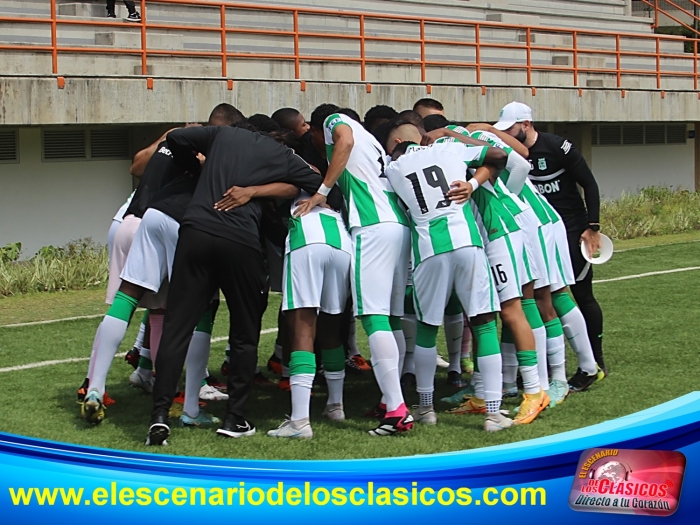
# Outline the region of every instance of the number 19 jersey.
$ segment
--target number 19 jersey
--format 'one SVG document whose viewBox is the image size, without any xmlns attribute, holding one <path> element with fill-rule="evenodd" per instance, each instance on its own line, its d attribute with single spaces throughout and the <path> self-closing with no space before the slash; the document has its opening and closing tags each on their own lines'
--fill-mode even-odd
<svg viewBox="0 0 700 525">
<path fill-rule="evenodd" d="M 389 165 L 386 171 L 387 178 L 394 190 L 407 207 L 410 214 L 414 268 L 429 257 L 467 246 L 484 246 L 471 208 L 468 202 L 464 204 L 455 204 L 446 195 L 454 181 L 466 181 L 468 167 L 476 168 L 483 164 L 487 147 L 465 147 L 461 144 L 451 143 L 440 143 L 428 147 L 410 146 L 404 155 Z"/>
<path fill-rule="evenodd" d="M 347 165 L 338 182 L 346 202 L 348 210 L 349 228 L 364 227 L 384 222 L 399 223 L 408 227 L 408 221 L 405 213 L 398 202 L 398 198 L 388 182 L 385 173 L 385 152 L 375 138 L 358 123 L 344 114 L 332 114 L 324 122 L 324 135 L 328 160 L 331 161 L 334 147 L 333 132 L 337 126 L 347 125 L 352 129 L 354 142 Z"/>
</svg>

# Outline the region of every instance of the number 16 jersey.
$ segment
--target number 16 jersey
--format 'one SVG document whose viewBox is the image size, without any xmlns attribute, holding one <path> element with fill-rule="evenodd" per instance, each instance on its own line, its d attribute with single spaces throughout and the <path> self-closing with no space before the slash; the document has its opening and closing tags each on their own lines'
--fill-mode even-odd
<svg viewBox="0 0 700 525">
<path fill-rule="evenodd" d="M 460 143 L 440 143 L 428 147 L 410 146 L 405 154 L 388 166 L 386 174 L 392 187 L 408 208 L 410 215 L 414 268 L 429 257 L 468 246 L 484 246 L 469 202 L 457 205 L 446 196 L 451 184 L 456 181 L 467 181 L 467 168 L 476 168 L 482 166 L 486 153 L 487 147 L 465 147 Z"/>
</svg>

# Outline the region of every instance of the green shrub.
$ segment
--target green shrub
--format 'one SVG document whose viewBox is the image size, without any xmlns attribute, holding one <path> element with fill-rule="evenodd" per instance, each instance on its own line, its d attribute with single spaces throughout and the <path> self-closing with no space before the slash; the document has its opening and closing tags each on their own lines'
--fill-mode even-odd
<svg viewBox="0 0 700 525">
<path fill-rule="evenodd" d="M 680 188 L 656 187 L 642 189 L 638 194 L 622 194 L 618 199 L 601 201 L 601 222 L 604 233 L 613 239 L 629 239 L 639 237 L 679 233 L 694 230 L 700 230 L 700 192 L 691 192 Z"/>
<path fill-rule="evenodd" d="M 18 261 L 19 252 L 15 253 L 6 247 L 2 249 L 0 261 L 0 296 L 16 295 L 36 291 L 55 291 L 84 289 L 96 287 L 105 287 L 108 279 L 108 256 L 106 247 L 97 244 L 88 238 L 71 242 L 63 247 L 46 246 L 40 249 L 34 257 L 29 260 Z"/>
</svg>

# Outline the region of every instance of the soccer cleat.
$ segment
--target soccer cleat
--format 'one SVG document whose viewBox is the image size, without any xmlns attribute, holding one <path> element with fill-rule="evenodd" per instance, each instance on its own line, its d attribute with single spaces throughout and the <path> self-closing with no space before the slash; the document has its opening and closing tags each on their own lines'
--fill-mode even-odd
<svg viewBox="0 0 700 525">
<path fill-rule="evenodd" d="M 278 387 L 280 390 L 287 391 L 291 391 L 290 381 L 289 377 L 281 377 L 278 383 Z"/>
<path fill-rule="evenodd" d="M 414 420 L 415 422 L 427 425 L 437 425 L 437 417 L 433 405 L 429 405 L 427 406 L 413 406 L 414 412 Z"/>
<path fill-rule="evenodd" d="M 152 421 L 145 443 L 146 446 L 156 446 L 167 445 L 167 439 L 170 434 L 170 429 L 166 418 L 159 417 Z"/>
<path fill-rule="evenodd" d="M 191 427 L 208 428 L 221 423 L 220 419 L 200 409 L 199 415 L 195 418 L 193 418 L 184 413 L 180 416 L 179 425 L 181 427 Z"/>
<path fill-rule="evenodd" d="M 342 403 L 338 403 L 334 404 L 327 404 L 324 409 L 322 415 L 333 421 L 340 422 L 344 421 L 345 417 L 344 408 Z"/>
<path fill-rule="evenodd" d="M 514 424 L 513 420 L 506 417 L 503 414 L 499 413 L 497 414 L 488 414 L 485 420 L 484 427 L 485 431 L 490 432 L 495 432 L 503 430 L 509 428 Z"/>
<path fill-rule="evenodd" d="M 469 384 L 463 380 L 460 372 L 450 371 L 447 375 L 447 384 L 454 387 L 459 388 L 463 388 Z"/>
<path fill-rule="evenodd" d="M 286 438 L 290 438 L 311 439 L 313 436 L 313 432 L 310 423 L 309 418 L 304 418 L 297 421 L 286 420 L 276 429 L 268 431 L 267 435 L 271 437 Z"/>
<path fill-rule="evenodd" d="M 154 381 L 154 377 L 150 371 L 146 371 L 150 374 L 150 377 L 146 378 L 136 369 L 129 377 L 129 382 L 132 387 L 137 388 L 147 393 L 152 393 L 153 389 Z"/>
<path fill-rule="evenodd" d="M 229 397 L 227 393 L 221 392 L 215 388 L 207 384 L 206 384 L 200 388 L 199 399 L 206 401 L 221 401 L 228 400 Z"/>
<path fill-rule="evenodd" d="M 231 415 L 227 415 L 221 428 L 217 430 L 217 434 L 227 437 L 236 438 L 251 436 L 255 434 L 256 430 L 253 424 L 241 417 L 241 418 Z"/>
<path fill-rule="evenodd" d="M 564 381 L 557 380 L 553 380 L 550 384 L 548 390 L 546 391 L 550 399 L 550 409 L 560 404 L 565 400 L 569 393 L 569 388 L 568 384 Z"/>
<path fill-rule="evenodd" d="M 407 410 L 405 416 L 388 417 L 384 417 L 376 428 L 369 431 L 370 435 L 375 437 L 396 435 L 394 434 L 405 432 L 413 428 L 414 418 Z"/>
<path fill-rule="evenodd" d="M 437 366 L 441 368 L 449 368 L 449 362 L 444 359 L 443 357 L 438 354 L 437 357 Z"/>
<path fill-rule="evenodd" d="M 416 384 L 416 376 L 412 373 L 408 372 L 401 375 L 400 383 L 402 388 L 415 388 Z"/>
<path fill-rule="evenodd" d="M 106 391 L 103 397 L 103 405 L 104 403 L 105 407 L 115 405 L 116 403 L 116 401 L 111 398 L 110 397 Z"/>
<path fill-rule="evenodd" d="M 82 384 L 79 388 L 77 392 L 77 398 L 79 403 L 83 402 L 87 393 L 89 385 L 89 379 L 85 378 L 84 382 Z"/>
<path fill-rule="evenodd" d="M 447 411 L 447 413 L 452 414 L 457 414 L 461 415 L 466 414 L 482 414 L 486 413 L 486 406 L 484 400 L 473 396 L 474 397 L 467 398 L 463 403 L 456 407 Z"/>
<path fill-rule="evenodd" d="M 140 23 L 141 21 L 141 17 L 139 13 L 135 11 L 134 11 L 127 16 L 125 20 L 131 22 Z"/>
<path fill-rule="evenodd" d="M 379 403 L 371 409 L 365 413 L 365 417 L 368 417 L 383 420 L 386 416 L 386 405 Z"/>
<path fill-rule="evenodd" d="M 598 380 L 598 374 L 597 372 L 593 374 L 589 375 L 583 372 L 581 369 L 577 369 L 577 372 L 569 379 L 568 384 L 570 391 L 575 392 L 582 392 L 586 390 L 594 383 Z"/>
<path fill-rule="evenodd" d="M 598 366 L 597 377 L 596 382 L 597 382 L 601 381 L 607 377 L 609 372 L 608 371 L 607 367 L 600 368 L 602 367 Z"/>
<path fill-rule="evenodd" d="M 538 394 L 523 394 L 523 400 L 513 421 L 513 425 L 521 425 L 530 423 L 543 411 L 549 406 L 550 402 L 548 394 L 545 391 L 541 390 Z"/>
<path fill-rule="evenodd" d="M 209 376 L 205 378 L 206 383 L 210 386 L 220 391 L 221 392 L 227 392 L 227 386 L 226 384 L 219 381 L 215 376 L 211 375 L 209 375 Z"/>
<path fill-rule="evenodd" d="M 254 377 L 254 384 L 267 387 L 272 387 L 276 386 L 274 382 L 270 381 L 262 372 L 257 372 Z"/>
<path fill-rule="evenodd" d="M 469 374 L 467 375 L 472 375 L 474 372 L 474 364 L 471 358 L 462 358 L 461 361 L 461 365 L 462 373 Z"/>
<path fill-rule="evenodd" d="M 282 366 L 280 358 L 279 358 L 274 354 L 268 359 L 267 366 L 268 371 L 269 371 L 281 376 L 282 374 Z"/>
<path fill-rule="evenodd" d="M 229 361 L 225 360 L 224 360 L 220 368 L 220 370 L 221 374 L 225 377 L 228 376 L 229 372 Z"/>
<path fill-rule="evenodd" d="M 517 383 L 504 383 L 502 391 L 502 397 L 507 398 L 518 397 L 518 388 Z"/>
<path fill-rule="evenodd" d="M 104 420 L 105 414 L 105 406 L 101 397 L 96 390 L 92 390 L 87 393 L 81 406 L 81 416 L 93 425 L 98 425 Z"/>
<path fill-rule="evenodd" d="M 461 390 L 460 390 L 451 396 L 442 398 L 441 401 L 450 404 L 454 405 L 458 405 L 464 402 L 468 398 L 474 396 L 475 392 L 473 386 L 470 384 Z"/>
<path fill-rule="evenodd" d="M 346 369 L 351 372 L 356 373 L 366 372 L 371 370 L 371 366 L 361 355 L 357 354 L 349 357 L 346 361 Z"/>
<path fill-rule="evenodd" d="M 125 354 L 125 361 L 135 369 L 138 368 L 140 357 L 140 351 L 135 347 Z"/>
</svg>

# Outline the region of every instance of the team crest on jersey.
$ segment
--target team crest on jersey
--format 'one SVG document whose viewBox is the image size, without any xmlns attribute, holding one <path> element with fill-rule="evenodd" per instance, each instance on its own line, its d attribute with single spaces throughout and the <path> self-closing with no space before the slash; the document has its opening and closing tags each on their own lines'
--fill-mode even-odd
<svg viewBox="0 0 700 525">
<path fill-rule="evenodd" d="M 541 171 L 543 171 L 547 169 L 547 164 L 546 159 L 542 158 L 539 158 L 538 161 L 538 169 Z"/>
</svg>

